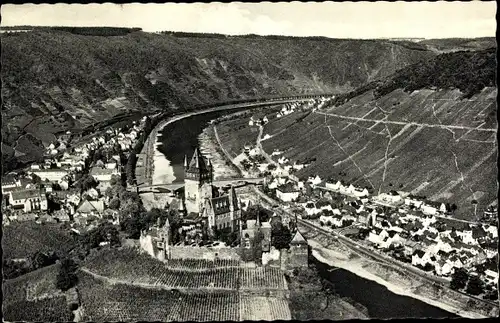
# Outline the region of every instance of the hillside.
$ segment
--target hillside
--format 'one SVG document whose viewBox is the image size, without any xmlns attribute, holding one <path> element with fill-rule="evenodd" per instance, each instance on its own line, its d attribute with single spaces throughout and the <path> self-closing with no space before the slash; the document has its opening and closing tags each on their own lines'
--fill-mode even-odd
<svg viewBox="0 0 500 323">
<path fill-rule="evenodd" d="M 176 33 L 152 34 L 134 30 L 115 29 L 111 30 L 63 28 L 56 29 L 38 28 L 31 31 L 2 34 L 2 96 L 3 100 L 2 155 L 5 162 L 13 158 L 25 162 L 41 157 L 44 147 L 54 140 L 56 135 L 69 129 L 74 132 L 94 123 L 134 111 L 149 112 L 155 109 L 188 110 L 197 105 L 233 99 L 280 95 L 295 95 L 303 93 L 328 93 L 351 90 L 363 84 L 386 76 L 405 66 L 435 56 L 433 52 L 388 41 L 342 40 L 323 38 L 304 38 L 212 35 Z"/>
<path fill-rule="evenodd" d="M 306 115 L 293 114 L 268 122 L 263 133 L 273 136 L 261 143 L 268 153 L 278 148 L 292 161 L 316 158 L 315 162 L 297 173 L 301 178 L 316 174 L 324 178 L 342 179 L 349 183 L 373 188 L 375 193 L 395 189 L 426 196 L 433 200 L 458 204 L 457 216 L 469 219 L 473 218 L 475 207 L 478 211 L 497 201 L 497 182 L 496 99 L 497 91 L 494 76 L 495 63 L 490 51 L 486 51 L 478 57 L 469 53 L 454 53 L 462 57 L 443 56 L 422 65 L 420 71 L 405 79 L 400 77 L 415 69 L 415 65 L 404 69 L 385 81 L 372 84 L 339 101 L 337 105 Z M 454 61 L 470 68 L 470 73 L 466 73 L 457 65 L 455 69 L 447 64 Z M 464 84 L 473 85 L 462 89 L 466 94 L 456 88 Z M 428 66 L 434 66 L 435 74 L 428 72 Z M 481 89 L 475 86 L 482 83 Z"/>
<path fill-rule="evenodd" d="M 496 41 L 495 37 L 483 37 L 481 38 L 468 39 L 462 38 L 433 39 L 426 39 L 417 43 L 424 46 L 425 46 L 429 49 L 440 53 L 445 52 L 449 52 L 465 50 L 478 50 L 487 49 L 492 47 L 496 47 Z"/>
</svg>

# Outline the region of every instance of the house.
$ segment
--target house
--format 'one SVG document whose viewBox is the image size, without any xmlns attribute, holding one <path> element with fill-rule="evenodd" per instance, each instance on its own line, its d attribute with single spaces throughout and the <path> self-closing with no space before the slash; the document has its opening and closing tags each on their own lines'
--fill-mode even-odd
<svg viewBox="0 0 500 323">
<path fill-rule="evenodd" d="M 425 268 L 428 263 L 434 267 L 437 260 L 437 258 L 432 253 L 423 251 L 424 250 L 418 249 L 413 253 L 412 258 L 412 265 L 417 266 L 419 265 Z"/>
<path fill-rule="evenodd" d="M 368 192 L 367 188 L 359 189 L 361 188 L 354 188 L 354 191 L 353 189 L 352 193 L 354 196 L 359 198 L 369 196 L 369 192 Z"/>
<path fill-rule="evenodd" d="M 21 187 L 21 181 L 17 179 L 13 176 L 7 176 L 2 179 L 2 185 L 1 183 L 2 189 L 2 194 L 6 194 L 7 192 L 19 187 Z"/>
<path fill-rule="evenodd" d="M 298 198 L 300 191 L 299 189 L 295 188 L 295 187 L 292 183 L 288 183 L 277 187 L 276 192 L 276 197 L 285 202 L 290 202 L 294 201 Z"/>
<path fill-rule="evenodd" d="M 166 219 L 165 223 L 162 227 L 160 217 L 156 226 L 152 227 L 145 231 L 141 232 L 140 239 L 140 247 L 153 257 L 161 261 L 166 260 L 170 258 L 170 226 L 168 218 Z"/>
<path fill-rule="evenodd" d="M 246 229 L 241 230 L 240 242 L 240 246 L 243 257 L 249 259 L 249 258 L 255 260 L 255 258 L 253 246 L 253 242 L 257 233 L 260 231 L 262 234 L 261 249 L 263 252 L 267 252 L 270 250 L 271 242 L 271 226 L 269 222 L 261 222 L 259 218 L 256 220 L 246 220 Z M 257 259 L 258 258 L 262 259 L 262 255 L 257 255 Z"/>
<path fill-rule="evenodd" d="M 312 186 L 318 185 L 322 182 L 321 178 L 317 175 L 314 177 L 309 177 L 308 182 L 310 182 Z"/>
<path fill-rule="evenodd" d="M 34 170 L 29 173 L 37 175 L 42 181 L 58 182 L 63 179 L 63 178 L 69 174 L 67 170 L 59 168 L 49 168 L 51 169 L 46 169 Z"/>
<path fill-rule="evenodd" d="M 96 180 L 100 182 L 110 182 L 113 175 L 114 176 L 120 176 L 119 170 L 115 169 L 110 169 L 103 167 L 99 167 L 93 166 L 90 172 L 90 175 Z"/>
<path fill-rule="evenodd" d="M 99 197 L 99 192 L 94 188 L 92 188 L 88 190 L 85 192 L 85 196 L 86 195 L 95 200 L 96 199 Z"/>
<path fill-rule="evenodd" d="M 486 269 L 484 273 L 486 280 L 490 283 L 497 284 L 498 282 L 499 277 L 499 273 L 489 269 Z"/>
<path fill-rule="evenodd" d="M 239 227 L 241 218 L 241 203 L 236 194 L 234 187 L 231 187 L 229 194 L 219 193 L 218 196 L 214 196 L 206 199 L 201 213 L 203 218 L 207 220 L 209 232 L 212 234 L 217 230 L 228 229 L 232 232 L 237 231 Z"/>
<path fill-rule="evenodd" d="M 389 233 L 384 229 L 374 228 L 369 232 L 367 239 L 369 241 L 374 244 L 378 247 L 380 247 L 386 238 L 389 237 Z"/>
<path fill-rule="evenodd" d="M 439 210 L 441 206 L 441 203 L 427 200 L 421 206 L 421 211 L 422 211 L 424 215 L 435 215 L 439 213 Z"/>
<path fill-rule="evenodd" d="M 401 245 L 403 241 L 398 232 L 390 230 L 386 232 L 388 232 L 388 236 L 385 238 L 384 239 L 380 246 L 381 248 L 386 249 L 392 246 L 393 245 Z"/>
<path fill-rule="evenodd" d="M 62 180 L 58 182 L 59 186 L 60 186 L 61 190 L 68 190 L 69 188 L 69 181 L 65 179 L 62 179 Z"/>
<path fill-rule="evenodd" d="M 325 183 L 325 187 L 328 189 L 330 189 L 336 191 L 340 190 L 341 186 L 342 188 L 343 186 L 341 182 L 342 181 L 338 181 L 334 183 L 333 181 L 328 181 Z"/>
<path fill-rule="evenodd" d="M 23 209 L 24 212 L 39 211 L 46 211 L 48 207 L 47 197 L 41 191 L 37 189 L 31 190 L 21 190 L 10 192 L 9 198 L 9 202 L 12 207 L 16 209 Z"/>
<path fill-rule="evenodd" d="M 453 268 L 454 268 L 452 263 L 444 259 L 439 259 L 441 260 L 436 261 L 435 266 L 435 270 L 437 275 L 440 276 L 445 276 L 445 277 L 449 276 L 452 272 Z"/>
<path fill-rule="evenodd" d="M 392 190 L 388 193 L 382 193 L 378 195 L 376 199 L 380 201 L 385 202 L 392 204 L 397 204 L 402 202 L 403 200 L 401 195 L 397 192 L 393 190 Z"/>
<path fill-rule="evenodd" d="M 68 213 L 65 209 L 61 209 L 54 212 L 53 215 L 54 218 L 60 220 L 58 221 L 67 222 L 71 220 L 71 219 Z"/>
<path fill-rule="evenodd" d="M 104 209 L 104 202 L 101 200 L 96 201 L 92 201 L 84 200 L 78 207 L 76 211 L 77 212 L 81 214 L 90 215 L 99 215 L 103 213 Z"/>
<path fill-rule="evenodd" d="M 19 222 L 34 221 L 38 218 L 37 217 L 35 214 L 31 213 L 27 213 L 25 214 L 21 214 L 17 215 L 15 219 Z"/>
<path fill-rule="evenodd" d="M 290 243 L 290 248 L 281 250 L 281 266 L 282 270 L 292 270 L 296 268 L 308 268 L 308 244 L 306 240 L 301 233 L 297 230 Z"/>
<path fill-rule="evenodd" d="M 489 225 L 485 227 L 486 232 L 487 231 L 490 238 L 491 239 L 497 239 L 498 237 L 498 230 L 497 226 L 491 225 Z"/>
</svg>

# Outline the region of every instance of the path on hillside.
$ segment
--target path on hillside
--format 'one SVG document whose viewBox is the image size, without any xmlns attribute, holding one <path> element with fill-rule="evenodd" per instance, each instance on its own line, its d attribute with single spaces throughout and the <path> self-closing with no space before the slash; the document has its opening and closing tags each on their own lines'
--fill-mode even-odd
<svg viewBox="0 0 500 323">
<path fill-rule="evenodd" d="M 426 127 L 437 128 L 448 130 L 450 129 L 469 130 L 492 132 L 496 133 L 498 129 L 488 128 L 483 128 L 471 127 L 456 125 L 450 125 L 434 124 L 411 122 L 395 121 L 391 120 L 377 119 L 371 119 L 356 117 L 345 116 L 333 113 L 329 113 L 317 111 L 313 113 L 329 116 L 336 117 L 342 119 L 357 121 L 373 122 L 378 123 L 387 124 L 404 125 L 402 126 L 410 125 Z"/>
<path fill-rule="evenodd" d="M 215 290 L 220 291 L 235 291 L 235 289 L 228 288 L 214 287 L 199 287 L 195 288 L 179 287 L 173 287 L 165 285 L 157 284 L 139 283 L 125 280 L 121 280 L 100 275 L 91 271 L 91 270 L 82 267 L 80 270 L 85 273 L 90 275 L 94 278 L 101 281 L 111 285 L 116 285 L 120 284 L 130 286 L 160 290 L 171 290 L 176 289 L 174 290 L 189 291 L 198 291 L 202 290 L 213 291 Z"/>
<path fill-rule="evenodd" d="M 279 166 L 278 163 L 274 161 L 271 157 L 263 148 L 261 142 L 261 140 L 263 132 L 263 127 L 261 124 L 259 127 L 259 132 L 256 143 L 257 148 L 260 150 L 261 154 L 265 157 L 268 162 L 276 166 L 277 167 Z"/>
</svg>

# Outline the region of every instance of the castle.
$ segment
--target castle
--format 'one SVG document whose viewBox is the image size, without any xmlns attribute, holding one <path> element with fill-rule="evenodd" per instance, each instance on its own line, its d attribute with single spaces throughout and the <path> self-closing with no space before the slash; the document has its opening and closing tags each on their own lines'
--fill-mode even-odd
<svg viewBox="0 0 500 323">
<path fill-rule="evenodd" d="M 232 186 L 228 194 L 212 185 L 213 181 L 213 168 L 210 160 L 203 157 L 197 147 L 189 163 L 186 155 L 184 161 L 184 200 L 187 213 L 198 213 L 206 223 L 209 233 L 213 234 L 213 230 L 220 230 L 224 229 L 235 233 L 239 228 L 239 223 L 241 216 L 241 204 Z"/>
<path fill-rule="evenodd" d="M 163 226 L 161 226 L 161 219 L 158 219 L 158 222 L 156 226 L 151 226 L 148 230 L 141 232 L 139 242 L 142 249 L 152 256 L 160 260 L 160 261 L 164 261 L 170 258 L 170 226 L 168 218 L 167 218 Z"/>
<path fill-rule="evenodd" d="M 222 230 L 239 233 L 240 247 L 236 248 L 228 247 L 215 249 L 208 247 L 172 246 L 170 239 L 170 226 L 168 218 L 162 227 L 160 219 L 157 224 L 142 232 L 140 238 L 140 247 L 152 256 L 162 261 L 170 259 L 217 259 L 228 259 L 249 261 L 261 258 L 263 253 L 271 253 L 272 230 L 270 222 L 261 222 L 259 216 L 254 220 L 247 220 L 244 230 L 241 218 L 241 204 L 233 187 L 227 193 L 213 186 L 213 171 L 211 161 L 203 157 L 197 148 L 189 163 L 186 155 L 184 162 L 185 181 L 184 190 L 184 202 L 187 213 L 195 216 L 207 229 L 208 234 L 213 237 L 216 230 Z M 289 249 L 280 251 L 277 266 L 287 270 L 308 265 L 308 251 L 307 242 L 298 230 L 291 241 Z M 260 235 L 259 248 L 255 243 L 256 235 Z M 183 204 L 180 199 L 178 209 L 182 208 Z"/>
</svg>

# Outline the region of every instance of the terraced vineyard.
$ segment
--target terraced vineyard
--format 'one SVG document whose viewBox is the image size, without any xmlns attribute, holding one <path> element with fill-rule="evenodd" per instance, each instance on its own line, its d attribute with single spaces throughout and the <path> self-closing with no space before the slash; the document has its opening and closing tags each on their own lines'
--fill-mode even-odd
<svg viewBox="0 0 500 323">
<path fill-rule="evenodd" d="M 56 277 L 58 270 L 58 265 L 53 265 L 29 273 L 19 277 L 3 282 L 2 286 L 3 298 L 3 311 L 4 319 L 8 321 L 39 321 L 44 322 L 57 321 L 62 322 L 67 321 L 71 321 L 73 313 L 68 308 L 65 296 L 55 288 Z"/>
<path fill-rule="evenodd" d="M 74 239 L 70 236 L 69 232 L 62 229 L 59 224 L 52 224 L 48 223 L 43 226 L 34 222 L 24 222 L 22 223 L 13 223 L 3 228 L 3 235 L 2 246 L 4 259 L 13 258 L 24 258 L 38 251 L 42 252 L 69 251 L 75 244 Z"/>
<path fill-rule="evenodd" d="M 55 295 L 62 295 L 57 290 L 55 286 L 57 271 L 58 273 L 58 264 L 46 267 L 45 267 L 13 279 L 4 281 L 2 285 L 2 289 L 4 297 L 3 302 L 4 305 L 15 304 L 34 300 L 38 298 L 49 297 Z"/>
<path fill-rule="evenodd" d="M 239 320 L 239 300 L 237 292 L 227 292 L 185 293 L 175 290 L 159 290 L 118 284 L 114 285 L 109 285 L 104 282 L 97 280 L 85 273 L 80 273 L 78 286 L 84 315 L 83 321 L 214 321 Z"/>
<path fill-rule="evenodd" d="M 265 289 L 280 289 L 282 290 L 286 288 L 285 285 L 283 274 L 279 268 L 266 268 L 259 267 L 255 268 L 240 268 L 240 289 L 250 289 L 254 290 Z"/>
<path fill-rule="evenodd" d="M 282 297 L 245 296 L 241 296 L 240 301 L 240 310 L 241 320 L 251 320 L 249 321 L 267 320 L 271 317 L 275 320 L 291 320 L 291 313 L 286 299 Z"/>
<path fill-rule="evenodd" d="M 477 201 L 478 212 L 497 200 L 496 165 L 497 152 L 496 133 L 496 88 L 485 88 L 482 92 L 467 100 L 460 100 L 461 93 L 457 90 L 419 90 L 412 93 L 406 93 L 399 89 L 376 99 L 371 90 L 352 99 L 343 105 L 312 113 L 299 122 L 294 121 L 303 115 L 297 112 L 279 119 L 272 119 L 264 128 L 263 133 L 273 136 L 261 143 L 268 154 L 279 148 L 291 162 L 310 158 L 317 158 L 311 165 L 297 172 L 299 178 L 317 174 L 323 179 L 331 177 L 359 186 L 373 187 L 375 193 L 396 189 L 426 196 L 435 201 L 454 203 L 458 205 L 457 216 L 470 220 L 473 216 L 476 205 L 471 202 Z"/>
<path fill-rule="evenodd" d="M 56 297 L 33 301 L 22 301 L 9 302 L 8 304 L 4 304 L 3 309 L 3 318 L 7 321 L 56 322 L 68 322 L 73 320 L 73 314 L 69 309 L 67 305 L 66 298 L 63 296 L 58 296 Z"/>
<path fill-rule="evenodd" d="M 214 288 L 235 290 L 240 289 L 285 289 L 282 272 L 277 268 L 240 268 L 238 260 L 213 260 L 193 259 L 189 260 L 173 259 L 163 263 L 133 248 L 123 248 L 116 250 L 102 250 L 88 258 L 84 266 L 90 272 L 119 281 L 137 284 L 146 284 L 162 286 L 170 288 Z"/>
<path fill-rule="evenodd" d="M 173 259 L 163 263 L 133 248 L 123 248 L 115 250 L 102 250 L 89 257 L 83 267 L 90 272 L 81 272 L 78 286 L 85 320 L 102 321 L 124 320 L 157 321 L 208 321 L 231 320 L 248 319 L 271 320 L 290 319 L 290 312 L 286 298 L 278 296 L 261 296 L 267 291 L 272 290 L 283 291 L 287 289 L 283 275 L 279 268 L 244 268 L 239 266 L 239 260 L 189 260 Z M 239 297 L 239 293 L 246 294 Z M 91 277 L 94 273 L 97 278 Z"/>
</svg>

